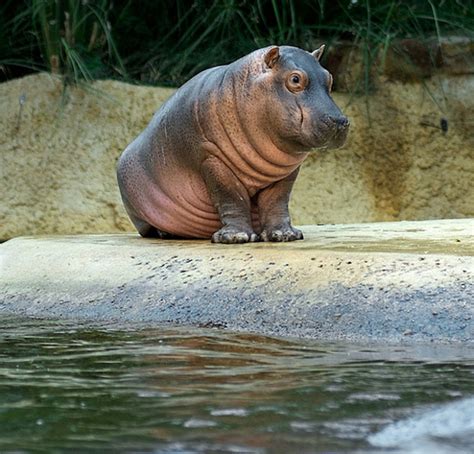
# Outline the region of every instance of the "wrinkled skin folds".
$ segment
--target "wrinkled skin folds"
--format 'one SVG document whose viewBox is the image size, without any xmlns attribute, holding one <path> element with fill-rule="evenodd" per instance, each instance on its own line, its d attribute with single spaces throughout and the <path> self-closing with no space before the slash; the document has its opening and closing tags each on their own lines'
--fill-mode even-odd
<svg viewBox="0 0 474 454">
<path fill-rule="evenodd" d="M 330 96 L 332 77 L 319 63 L 324 46 L 311 53 L 291 46 L 272 46 L 255 51 L 228 65 L 211 68 L 200 73 L 183 85 L 155 114 L 147 128 L 126 148 L 119 160 L 117 171 L 118 182 L 125 208 L 141 236 L 164 238 L 206 238 L 217 243 L 242 243 L 260 241 L 291 241 L 304 238 L 302 232 L 292 226 L 288 210 L 290 194 L 301 164 L 312 149 L 341 147 L 346 140 L 349 123 Z"/>
</svg>

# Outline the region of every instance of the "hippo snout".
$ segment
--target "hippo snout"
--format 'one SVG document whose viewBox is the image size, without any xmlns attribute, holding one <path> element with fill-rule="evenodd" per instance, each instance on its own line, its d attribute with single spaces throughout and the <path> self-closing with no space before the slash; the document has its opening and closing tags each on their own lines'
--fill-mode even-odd
<svg viewBox="0 0 474 454">
<path fill-rule="evenodd" d="M 338 148 L 344 145 L 347 138 L 350 122 L 348 118 L 340 113 L 335 115 L 324 115 L 318 129 L 318 136 L 323 143 L 321 145 L 325 148 Z"/>
<path fill-rule="evenodd" d="M 345 116 L 344 115 L 340 115 L 334 116 L 326 115 L 323 121 L 331 128 L 335 128 L 339 131 L 341 131 L 347 129 L 350 125 L 349 119 Z"/>
<path fill-rule="evenodd" d="M 347 129 L 350 125 L 349 119 L 345 116 L 340 116 L 336 117 L 330 117 L 330 119 L 336 126 L 338 130 L 340 130 Z"/>
</svg>

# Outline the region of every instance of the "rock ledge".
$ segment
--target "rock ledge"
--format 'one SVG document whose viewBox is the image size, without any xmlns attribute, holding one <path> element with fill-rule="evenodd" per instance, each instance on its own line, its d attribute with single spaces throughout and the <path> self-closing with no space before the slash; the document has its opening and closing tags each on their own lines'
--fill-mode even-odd
<svg viewBox="0 0 474 454">
<path fill-rule="evenodd" d="M 16 238 L 0 245 L 0 313 L 46 318 L 66 318 L 151 324 L 166 323 L 218 327 L 264 334 L 332 340 L 396 342 L 461 342 L 474 345 L 474 219 L 312 226 L 303 226 L 305 241 L 280 244 L 215 245 L 205 241 L 172 241 L 146 240 L 132 234 L 35 237 Z"/>
</svg>

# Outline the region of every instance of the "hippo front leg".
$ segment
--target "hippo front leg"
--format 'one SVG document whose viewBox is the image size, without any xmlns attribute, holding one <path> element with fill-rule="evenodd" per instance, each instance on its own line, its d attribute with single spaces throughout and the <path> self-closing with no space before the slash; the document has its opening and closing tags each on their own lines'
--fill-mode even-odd
<svg viewBox="0 0 474 454">
<path fill-rule="evenodd" d="M 300 168 L 298 168 L 287 177 L 273 184 L 259 192 L 257 196 L 257 202 L 262 230 L 260 236 L 263 241 L 271 241 L 278 242 L 291 241 L 303 239 L 303 233 L 299 230 L 293 227 L 291 223 L 288 206 L 291 190 Z"/>
<path fill-rule="evenodd" d="M 214 156 L 209 156 L 202 164 L 201 171 L 212 201 L 218 212 L 223 227 L 212 235 L 212 242 L 217 243 L 242 243 L 258 241 L 258 236 L 253 230 L 251 220 L 251 204 L 249 196 L 246 189 L 229 168 Z"/>
</svg>

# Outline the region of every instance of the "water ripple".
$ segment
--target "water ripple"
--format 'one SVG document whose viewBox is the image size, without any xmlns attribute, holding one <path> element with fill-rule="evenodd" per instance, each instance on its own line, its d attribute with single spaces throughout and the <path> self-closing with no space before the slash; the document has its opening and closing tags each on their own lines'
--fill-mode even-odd
<svg viewBox="0 0 474 454">
<path fill-rule="evenodd" d="M 421 345 L 414 347 L 329 344 L 281 339 L 205 329 L 175 328 L 124 327 L 113 325 L 81 326 L 74 323 L 0 318 L 0 451 L 33 452 L 40 446 L 45 451 L 160 452 L 337 452 L 358 451 L 390 452 L 400 446 L 376 444 L 378 435 L 429 406 L 445 404 L 474 395 L 474 353 L 468 348 Z M 462 451 L 471 438 L 457 435 L 456 446 Z M 423 441 L 436 453 L 436 438 Z M 438 447 L 455 446 L 445 436 Z"/>
</svg>

